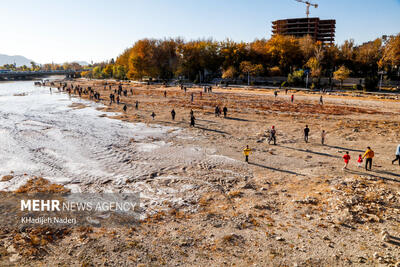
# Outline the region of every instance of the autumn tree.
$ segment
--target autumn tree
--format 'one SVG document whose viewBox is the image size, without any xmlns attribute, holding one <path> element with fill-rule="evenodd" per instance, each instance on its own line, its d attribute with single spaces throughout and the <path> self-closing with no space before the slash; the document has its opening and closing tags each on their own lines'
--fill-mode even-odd
<svg viewBox="0 0 400 267">
<path fill-rule="evenodd" d="M 247 74 L 248 85 L 250 85 L 250 76 L 254 76 L 257 75 L 263 71 L 263 66 L 260 64 L 253 64 L 249 61 L 242 61 L 240 65 L 240 69 L 242 73 Z"/>
<path fill-rule="evenodd" d="M 311 71 L 311 77 L 312 77 L 318 80 L 318 84 L 319 84 L 319 80 L 322 74 L 322 69 L 321 62 L 323 58 L 324 54 L 324 51 L 323 46 L 321 42 L 316 42 L 313 47 L 312 55 L 314 55 L 307 61 L 306 65 Z"/>
<path fill-rule="evenodd" d="M 309 35 L 302 36 L 304 37 L 299 38 L 299 46 L 304 58 L 305 62 L 309 61 L 310 58 L 314 55 L 315 49 L 316 44 L 313 38 Z"/>
<path fill-rule="evenodd" d="M 378 69 L 378 63 L 382 56 L 382 40 L 379 38 L 375 40 L 356 47 L 355 52 L 355 61 L 357 72 L 358 73 L 364 76 L 369 75 L 369 76 L 377 74 Z"/>
<path fill-rule="evenodd" d="M 348 40 L 345 40 L 343 44 L 340 46 L 339 51 L 339 58 L 340 64 L 345 66 L 350 69 L 354 69 L 355 49 L 354 40 L 352 39 Z"/>
<path fill-rule="evenodd" d="M 210 40 L 200 40 L 196 41 L 192 41 L 187 43 L 181 42 L 179 43 L 178 48 L 179 65 L 177 69 L 177 75 L 183 75 L 191 79 L 200 76 L 205 77 L 205 72 L 208 71 L 212 73 L 216 73 L 219 69 L 221 65 L 221 58 L 218 52 L 219 48 L 217 43 Z"/>
<path fill-rule="evenodd" d="M 236 68 L 233 66 L 228 67 L 227 69 L 223 71 L 222 78 L 225 79 L 232 79 L 236 77 L 236 72 L 237 74 Z"/>
<path fill-rule="evenodd" d="M 220 43 L 220 52 L 222 59 L 222 67 L 225 71 L 226 70 L 231 67 L 234 67 L 236 72 L 238 72 L 240 65 L 241 62 L 246 60 L 248 57 L 249 45 L 243 42 L 239 43 L 235 43 L 234 41 L 228 39 Z"/>
<path fill-rule="evenodd" d="M 384 48 L 382 57 L 379 62 L 379 66 L 382 67 L 390 67 L 392 68 L 396 66 L 400 69 L 400 32 L 398 35 L 391 37 L 390 38 L 387 42 Z"/>
<path fill-rule="evenodd" d="M 266 44 L 267 44 L 267 40 L 263 39 L 259 39 L 261 40 L 256 40 L 252 42 L 249 44 L 249 48 L 247 60 L 251 61 L 253 63 L 258 64 L 262 64 L 266 71 L 267 67 L 271 66 L 271 58 L 269 53 L 268 52 Z"/>
<path fill-rule="evenodd" d="M 334 72 L 334 79 L 339 80 L 340 82 L 340 89 L 342 89 L 343 81 L 348 78 L 350 74 L 350 70 L 343 65 L 338 69 L 338 70 Z"/>
<path fill-rule="evenodd" d="M 282 72 L 286 73 L 290 72 L 291 68 L 301 67 L 302 63 L 302 55 L 299 44 L 298 39 L 292 36 L 275 35 L 267 42 L 266 46 L 267 50 L 271 57 L 272 64 L 275 66 L 279 66 Z"/>
<path fill-rule="evenodd" d="M 147 39 L 143 39 L 136 42 L 130 51 L 129 56 L 128 62 L 128 66 L 129 70 L 127 74 L 128 78 L 133 79 L 141 79 L 145 76 L 154 77 L 157 75 L 156 70 L 156 63 L 154 59 L 155 48 L 156 44 L 156 40 Z"/>
</svg>

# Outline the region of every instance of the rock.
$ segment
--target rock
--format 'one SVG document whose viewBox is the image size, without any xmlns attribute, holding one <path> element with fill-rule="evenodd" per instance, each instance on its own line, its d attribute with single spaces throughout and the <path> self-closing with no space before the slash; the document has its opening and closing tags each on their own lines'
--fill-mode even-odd
<svg viewBox="0 0 400 267">
<path fill-rule="evenodd" d="M 382 230 L 381 233 L 382 236 L 390 234 L 385 230 Z"/>
<path fill-rule="evenodd" d="M 293 200 L 293 202 L 304 204 L 310 204 L 314 205 L 318 204 L 318 199 L 314 197 L 307 196 L 305 199 L 299 200 Z"/>
<path fill-rule="evenodd" d="M 17 261 L 22 257 L 18 254 L 13 254 L 9 257 L 9 261 L 11 262 L 15 262 Z"/>
<path fill-rule="evenodd" d="M 15 245 L 9 245 L 11 246 L 7 247 L 7 252 L 10 254 L 16 253 L 17 252 L 14 246 Z"/>
<path fill-rule="evenodd" d="M 275 239 L 275 240 L 280 241 L 284 241 L 285 239 L 283 237 L 279 236 L 278 235 Z"/>
<path fill-rule="evenodd" d="M 377 259 L 381 257 L 378 252 L 375 252 L 373 255 L 374 258 Z"/>
<path fill-rule="evenodd" d="M 149 173 L 149 178 L 154 178 L 158 176 L 158 172 L 154 172 L 150 174 Z"/>
<path fill-rule="evenodd" d="M 390 241 L 390 236 L 388 234 L 384 234 L 382 238 L 382 241 L 386 242 Z"/>
<path fill-rule="evenodd" d="M 359 263 L 366 263 L 367 259 L 361 256 L 358 257 Z"/>
</svg>

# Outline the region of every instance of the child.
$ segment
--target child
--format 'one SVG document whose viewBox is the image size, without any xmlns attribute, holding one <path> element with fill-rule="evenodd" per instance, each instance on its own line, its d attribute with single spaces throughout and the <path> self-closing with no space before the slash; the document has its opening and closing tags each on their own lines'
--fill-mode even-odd
<svg viewBox="0 0 400 267">
<path fill-rule="evenodd" d="M 349 152 L 346 152 L 346 153 L 343 157 L 345 164 L 343 168 L 343 170 L 347 169 L 347 168 L 350 158 Z"/>
<path fill-rule="evenodd" d="M 358 165 L 358 167 L 362 167 L 362 165 L 363 159 L 361 154 L 359 154 L 359 157 L 357 161 Z"/>
</svg>

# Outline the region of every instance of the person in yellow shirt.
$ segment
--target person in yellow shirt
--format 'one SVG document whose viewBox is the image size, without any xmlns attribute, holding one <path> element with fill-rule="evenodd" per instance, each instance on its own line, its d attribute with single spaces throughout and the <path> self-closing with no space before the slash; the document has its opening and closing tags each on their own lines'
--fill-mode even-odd
<svg viewBox="0 0 400 267">
<path fill-rule="evenodd" d="M 249 147 L 248 145 L 247 145 L 243 152 L 245 156 L 245 160 L 248 164 L 249 163 L 248 158 L 252 151 Z"/>
<path fill-rule="evenodd" d="M 366 158 L 365 165 L 365 169 L 368 170 L 368 164 L 369 166 L 369 170 L 371 170 L 372 166 L 372 160 L 374 156 L 374 151 L 369 147 L 367 147 L 367 149 L 362 158 Z"/>
</svg>

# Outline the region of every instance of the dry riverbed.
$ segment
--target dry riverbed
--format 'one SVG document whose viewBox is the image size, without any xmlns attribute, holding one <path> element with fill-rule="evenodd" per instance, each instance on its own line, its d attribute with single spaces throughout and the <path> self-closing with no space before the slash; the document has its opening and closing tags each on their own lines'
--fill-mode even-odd
<svg viewBox="0 0 400 267">
<path fill-rule="evenodd" d="M 214 88 L 213 93 L 201 93 L 202 88 L 188 88 L 187 93 L 175 87 L 146 86 L 123 83 L 123 89 L 128 89 L 128 97 L 121 97 L 122 105 L 109 104 L 109 95 L 119 84 L 111 81 L 105 88 L 104 81 L 74 80 L 73 85 L 90 86 L 101 94 L 97 116 L 106 116 L 117 120 L 115 134 L 111 134 L 109 142 L 100 145 L 92 160 L 105 168 L 102 173 L 83 172 L 81 176 L 71 177 L 58 172 L 58 176 L 64 176 L 63 181 L 44 176 L 50 183 L 35 179 L 40 186 L 49 187 L 58 184 L 67 190 L 78 190 L 83 192 L 112 190 L 116 192 L 139 191 L 142 195 L 146 218 L 138 225 L 116 229 L 87 227 L 58 229 L 36 228 L 19 231 L 12 229 L 2 229 L 1 264 L 40 266 L 44 264 L 82 266 L 102 265 L 121 266 L 231 266 L 321 266 L 376 265 L 393 266 L 400 261 L 400 166 L 390 164 L 399 141 L 400 105 L 396 99 L 382 99 L 376 96 L 324 95 L 324 106 L 318 103 L 319 95 L 290 91 L 286 95 L 283 90 L 275 99 L 271 91 Z M 32 176 L 5 172 L 3 190 L 17 190 Z M 356 166 L 356 158 L 370 145 L 375 152 L 373 171 L 367 171 Z M 273 125 L 277 128 L 277 145 L 267 145 L 265 132 Z M 348 150 L 352 158 L 348 170 L 342 172 L 342 155 Z M 228 107 L 228 118 L 214 116 L 215 105 Z M 253 151 L 249 165 L 243 162 L 243 149 L 248 144 Z M 304 143 L 302 133 L 307 123 L 311 130 L 310 143 Z M 121 121 L 135 123 L 118 136 L 118 126 Z M 192 108 L 196 119 L 196 127 L 189 128 L 189 113 Z M 327 130 L 326 146 L 320 144 L 321 129 Z M 87 103 L 73 104 L 73 109 L 85 110 Z M 176 120 L 172 122 L 170 112 L 173 107 L 177 112 Z M 294 104 L 289 102 L 292 92 L 295 96 Z M 66 94 L 56 90 L 53 85 L 53 94 Z M 127 113 L 122 112 L 123 104 L 127 104 Z M 153 112 L 157 113 L 154 121 L 149 115 Z M 139 110 L 135 109 L 135 101 L 139 101 Z M 12 185 L 13 178 L 21 182 Z M 72 170 L 64 174 L 76 174 Z M 35 191 L 37 187 L 25 189 Z"/>
</svg>

